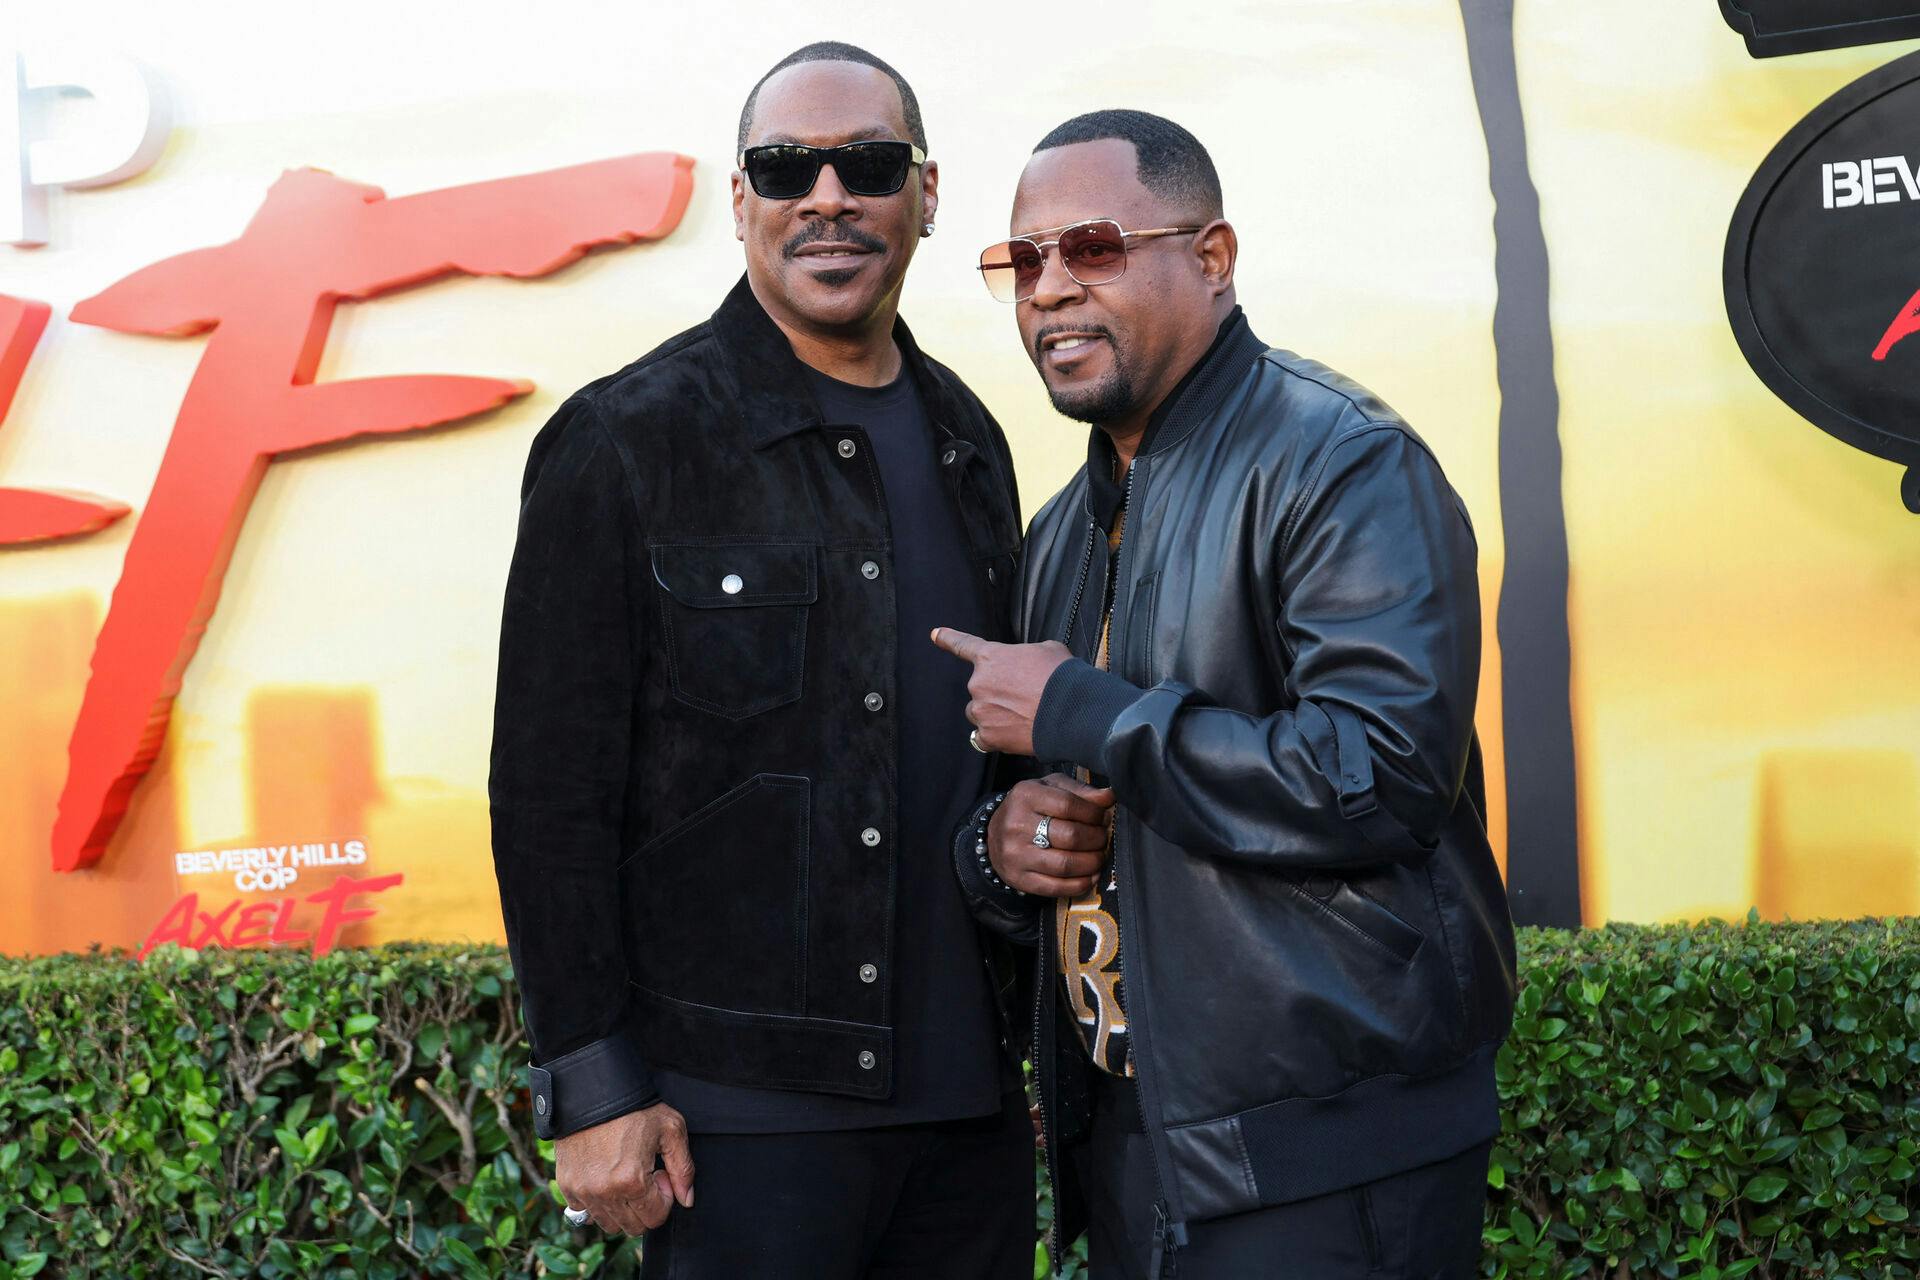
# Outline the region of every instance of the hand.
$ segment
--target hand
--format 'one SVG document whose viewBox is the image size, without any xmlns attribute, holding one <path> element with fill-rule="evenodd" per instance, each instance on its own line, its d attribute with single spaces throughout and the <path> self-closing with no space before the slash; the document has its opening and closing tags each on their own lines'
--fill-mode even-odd
<svg viewBox="0 0 1920 1280">
<path fill-rule="evenodd" d="M 1011 887 L 1044 897 L 1077 898 L 1092 888 L 1104 862 L 1108 840 L 1107 813 L 1115 801 L 1111 788 L 1094 788 L 1065 774 L 1053 774 L 1040 781 L 1023 781 L 1015 785 L 990 819 L 988 834 L 988 856 L 995 873 Z M 1031 842 L 1041 815 L 1049 817 L 1049 847 L 1043 848 Z"/>
<path fill-rule="evenodd" d="M 694 1170 L 684 1118 L 670 1106 L 660 1103 L 607 1121 L 554 1141 L 556 1179 L 569 1207 L 586 1209 L 601 1229 L 636 1236 L 664 1224 L 675 1203 L 691 1209 L 694 1199 Z M 665 1168 L 655 1169 L 656 1157 Z"/>
<path fill-rule="evenodd" d="M 971 699 L 966 716 L 978 729 L 978 744 L 985 749 L 1023 756 L 1033 755 L 1032 731 L 1034 718 L 1049 677 L 1073 655 L 1064 645 L 1053 641 L 1035 644 L 1006 644 L 991 642 L 952 628 L 935 628 L 931 640 L 938 647 L 975 665 L 968 687 Z"/>
</svg>

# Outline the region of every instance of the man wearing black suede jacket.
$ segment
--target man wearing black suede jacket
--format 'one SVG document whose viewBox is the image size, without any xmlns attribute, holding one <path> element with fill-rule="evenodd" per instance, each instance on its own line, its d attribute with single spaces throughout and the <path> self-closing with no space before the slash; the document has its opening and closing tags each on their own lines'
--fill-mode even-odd
<svg viewBox="0 0 1920 1280">
<path fill-rule="evenodd" d="M 536 1131 L 555 1140 L 555 1176 L 575 1221 L 646 1237 L 643 1277 L 1004 1280 L 1031 1275 L 1033 1137 L 996 985 L 992 960 L 1011 945 L 977 928 L 952 873 L 949 838 L 985 786 L 987 761 L 967 740 L 965 670 L 924 642 L 928 629 L 960 612 L 990 631 L 1007 616 L 1020 528 L 1011 461 L 997 424 L 953 373 L 921 354 L 896 310 L 913 247 L 934 230 L 938 180 L 913 92 L 886 63 L 853 46 L 818 43 L 783 59 L 746 98 L 732 201 L 747 272 L 711 319 L 569 397 L 532 445 L 505 601 L 490 785 L 496 871 L 534 1062 L 530 1074 Z"/>
<path fill-rule="evenodd" d="M 979 919 L 1040 949 L 1033 1050 L 1058 1202 L 1056 1251 L 1086 1225 L 1095 1277 L 1453 1280 L 1477 1275 L 1489 1149 L 1500 1128 L 1493 1059 L 1511 1024 L 1515 977 L 1512 924 L 1483 823 L 1484 791 L 1473 717 L 1480 653 L 1475 541 L 1466 512 L 1421 438 L 1376 396 L 1321 364 L 1259 342 L 1234 300 L 1235 240 L 1211 158 L 1187 130 L 1144 112 L 1106 111 L 1068 121 L 1038 146 L 1016 191 L 1011 239 L 987 248 L 980 269 L 995 297 L 1015 305 L 1021 339 L 1061 412 L 1092 424 L 1086 467 L 1032 522 L 1022 559 L 1013 645 L 942 627 L 934 643 L 973 664 L 969 715 L 982 748 L 1032 760 L 1032 776 L 982 804 L 955 844 L 956 869 Z"/>
</svg>

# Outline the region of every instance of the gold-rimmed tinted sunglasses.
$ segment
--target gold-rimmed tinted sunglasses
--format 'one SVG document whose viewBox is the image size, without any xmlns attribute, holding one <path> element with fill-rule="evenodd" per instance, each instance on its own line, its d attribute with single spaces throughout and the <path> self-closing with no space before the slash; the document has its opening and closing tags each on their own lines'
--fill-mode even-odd
<svg viewBox="0 0 1920 1280">
<path fill-rule="evenodd" d="M 1125 230 L 1113 219 L 1094 219 L 1058 228 L 1055 238 L 1015 237 L 988 247 L 980 256 L 979 269 L 991 295 L 1000 302 L 1015 303 L 1031 298 L 1043 272 L 1047 249 L 1057 249 L 1070 278 L 1087 287 L 1113 282 L 1125 273 L 1129 239 L 1146 239 L 1198 232 L 1204 228 L 1196 226 Z"/>
</svg>

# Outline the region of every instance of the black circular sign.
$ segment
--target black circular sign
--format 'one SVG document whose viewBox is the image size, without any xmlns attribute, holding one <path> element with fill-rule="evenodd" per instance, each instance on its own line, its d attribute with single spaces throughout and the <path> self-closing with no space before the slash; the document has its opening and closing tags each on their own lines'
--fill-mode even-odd
<svg viewBox="0 0 1920 1280">
<path fill-rule="evenodd" d="M 1842 442 L 1908 467 L 1900 489 L 1907 508 L 1920 514 L 1920 52 L 1896 60 L 1843 88 L 1796 125 L 1765 159 L 1736 207 L 1722 267 L 1728 313 L 1741 349 L 1761 380 L 1790 407 Z"/>
</svg>

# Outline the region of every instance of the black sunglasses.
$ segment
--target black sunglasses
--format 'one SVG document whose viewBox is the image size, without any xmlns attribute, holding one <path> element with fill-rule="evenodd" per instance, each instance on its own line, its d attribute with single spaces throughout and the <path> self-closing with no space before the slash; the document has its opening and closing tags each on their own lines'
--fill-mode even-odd
<svg viewBox="0 0 1920 1280">
<path fill-rule="evenodd" d="M 754 191 L 763 198 L 784 200 L 802 197 L 812 189 L 823 166 L 832 165 L 841 184 L 853 195 L 875 197 L 891 195 L 902 189 L 911 166 L 925 163 L 927 156 L 918 146 L 904 141 L 883 140 L 854 142 L 834 147 L 821 148 L 798 144 L 770 144 L 746 148 L 738 157 L 738 167 L 745 172 Z"/>
</svg>

